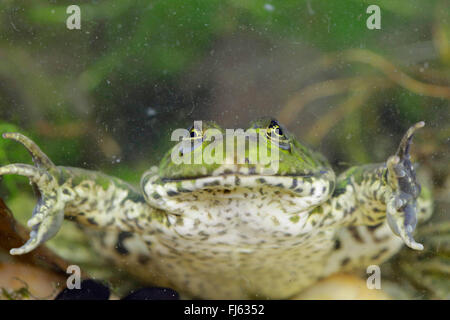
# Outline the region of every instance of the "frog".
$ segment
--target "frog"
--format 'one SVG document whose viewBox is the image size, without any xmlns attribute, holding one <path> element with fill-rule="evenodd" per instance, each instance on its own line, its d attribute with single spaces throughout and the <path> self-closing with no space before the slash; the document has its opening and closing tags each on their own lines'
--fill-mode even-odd
<svg viewBox="0 0 450 320">
<path fill-rule="evenodd" d="M 118 178 L 93 170 L 55 165 L 33 141 L 20 133 L 3 133 L 3 137 L 20 143 L 29 151 L 34 164 L 8 164 L 0 167 L 0 175 L 13 174 L 28 177 L 37 197 L 37 203 L 27 224 L 30 229 L 30 237 L 23 246 L 9 250 L 11 255 L 26 254 L 55 236 L 61 228 L 63 220 L 69 220 L 77 224 L 87 236 L 93 249 L 119 269 L 124 270 L 142 283 L 174 288 L 185 297 L 201 299 L 289 299 L 330 275 L 381 264 L 391 258 L 405 245 L 414 250 L 422 250 L 424 246 L 413 239 L 416 225 L 428 220 L 432 214 L 433 202 L 430 192 L 420 186 L 409 151 L 415 131 L 424 126 L 424 121 L 415 124 L 406 131 L 395 153 L 384 162 L 352 166 L 337 176 L 324 155 L 303 144 L 274 118 L 263 118 L 250 123 L 248 130 L 257 133 L 263 144 L 245 144 L 246 157 L 267 145 L 279 155 L 268 163 L 227 161 L 212 163 L 198 157 L 212 144 L 209 128 L 215 130 L 215 139 L 227 138 L 227 131 L 212 121 L 204 122 L 201 128 L 192 126 L 182 141 L 189 142 L 182 147 L 177 142 L 165 155 L 158 166 L 153 166 L 143 174 L 138 188 Z M 193 162 L 174 161 L 173 154 L 189 154 Z M 245 131 L 235 131 L 236 137 L 246 135 Z M 277 170 L 267 170 L 268 165 Z"/>
</svg>

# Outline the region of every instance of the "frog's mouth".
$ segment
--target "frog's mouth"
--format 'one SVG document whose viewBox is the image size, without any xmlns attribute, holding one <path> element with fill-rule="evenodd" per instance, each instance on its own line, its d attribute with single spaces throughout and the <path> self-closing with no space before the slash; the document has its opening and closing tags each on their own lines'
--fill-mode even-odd
<svg viewBox="0 0 450 320">
<path fill-rule="evenodd" d="M 306 204 L 302 204 L 299 209 L 308 205 L 324 201 L 331 195 L 335 187 L 334 183 L 335 179 L 334 173 L 331 169 L 324 168 L 315 172 L 307 172 L 287 175 L 263 175 L 255 169 L 255 171 L 242 167 L 227 167 L 221 171 L 217 171 L 210 175 L 175 179 L 161 177 L 156 173 L 150 177 L 148 181 L 143 181 L 142 186 L 149 201 L 159 206 L 165 203 L 182 198 L 202 197 L 206 195 L 221 198 L 228 198 L 241 197 L 247 193 L 249 196 L 264 196 L 265 193 L 270 192 L 281 197 L 285 196 L 295 202 L 299 199 Z"/>
<path fill-rule="evenodd" d="M 200 174 L 194 177 L 171 178 L 163 177 L 159 177 L 159 183 L 169 190 L 180 192 L 193 192 L 200 190 L 213 188 L 218 189 L 224 189 L 240 187 L 243 188 L 248 188 L 260 186 L 265 186 L 290 190 L 295 193 L 302 193 L 307 189 L 309 185 L 315 185 L 322 181 L 326 182 L 326 189 L 332 192 L 334 188 L 334 172 L 328 168 L 321 168 L 313 172 L 295 172 L 280 174 L 275 174 L 264 166 L 224 165 L 210 174 Z"/>
</svg>

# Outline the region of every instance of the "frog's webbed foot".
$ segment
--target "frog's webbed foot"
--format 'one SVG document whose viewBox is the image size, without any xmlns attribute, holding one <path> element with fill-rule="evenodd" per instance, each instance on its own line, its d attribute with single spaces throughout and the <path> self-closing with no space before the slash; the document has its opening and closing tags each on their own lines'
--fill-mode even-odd
<svg viewBox="0 0 450 320">
<path fill-rule="evenodd" d="M 38 198 L 38 202 L 33 211 L 32 216 L 27 223 L 30 228 L 31 226 L 30 238 L 22 247 L 10 250 L 11 255 L 21 255 L 29 252 L 55 235 L 60 228 L 64 217 L 64 201 L 62 201 L 58 191 L 58 184 L 55 175 L 58 169 L 56 167 L 33 141 L 18 133 L 4 133 L 2 138 L 11 139 L 17 141 L 24 145 L 31 155 L 35 166 L 24 164 L 11 164 L 0 167 L 0 176 L 8 174 L 14 174 L 24 176 L 29 179 Z"/>
<path fill-rule="evenodd" d="M 416 214 L 417 208 L 416 199 L 419 197 L 421 189 L 416 179 L 415 171 L 410 159 L 409 151 L 413 135 L 416 130 L 424 126 L 425 122 L 419 122 L 410 128 L 405 134 L 395 155 L 388 158 L 387 163 L 387 182 L 391 187 L 393 192 L 386 200 L 387 207 L 386 216 L 390 227 L 395 234 L 401 237 L 407 246 L 413 249 L 419 250 L 423 250 L 423 245 L 415 241 L 413 237 L 413 232 L 417 222 Z"/>
</svg>

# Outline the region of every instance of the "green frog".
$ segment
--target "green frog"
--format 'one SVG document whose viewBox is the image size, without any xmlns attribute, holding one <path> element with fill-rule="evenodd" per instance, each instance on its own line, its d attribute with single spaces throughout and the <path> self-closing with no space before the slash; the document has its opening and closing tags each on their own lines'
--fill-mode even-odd
<svg viewBox="0 0 450 320">
<path fill-rule="evenodd" d="M 23 246 L 9 251 L 13 255 L 26 254 L 56 235 L 64 219 L 69 219 L 80 225 L 99 254 L 145 283 L 173 288 L 188 297 L 214 299 L 283 299 L 292 297 L 321 279 L 335 273 L 382 263 L 399 251 L 403 244 L 415 250 L 422 250 L 423 246 L 415 241 L 413 235 L 417 223 L 431 217 L 432 203 L 430 194 L 417 182 L 409 151 L 414 132 L 424 126 L 423 122 L 416 123 L 406 132 L 395 154 L 382 163 L 351 167 L 337 177 L 325 158 L 300 142 L 274 119 L 263 119 L 251 123 L 248 130 L 257 133 L 265 144 L 245 144 L 244 155 L 257 154 L 263 146 L 269 146 L 279 155 L 268 163 L 228 161 L 213 163 L 201 157 L 203 151 L 211 147 L 212 141 L 228 134 L 213 122 L 204 122 L 201 128 L 194 126 L 183 140 L 190 142 L 182 147 L 177 143 L 163 158 L 158 167 L 153 167 L 142 175 L 139 189 L 117 178 L 94 171 L 54 165 L 35 143 L 20 133 L 4 133 L 2 137 L 22 143 L 31 154 L 34 164 L 11 164 L 0 167 L 0 175 L 15 174 L 28 177 L 38 198 L 37 204 L 27 225 L 31 228 L 30 238 Z M 173 154 L 191 156 L 192 163 L 173 161 Z M 210 138 L 208 129 L 214 129 L 215 139 Z M 236 136 L 245 135 L 244 131 L 237 131 Z M 268 166 L 277 170 L 268 171 Z"/>
</svg>

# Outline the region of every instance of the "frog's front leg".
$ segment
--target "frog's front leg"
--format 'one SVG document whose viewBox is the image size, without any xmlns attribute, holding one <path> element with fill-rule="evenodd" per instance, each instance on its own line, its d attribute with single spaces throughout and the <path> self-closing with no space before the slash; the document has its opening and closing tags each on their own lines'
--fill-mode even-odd
<svg viewBox="0 0 450 320">
<path fill-rule="evenodd" d="M 335 223 L 350 227 L 355 226 L 378 226 L 386 220 L 392 231 L 401 238 L 406 245 L 413 249 L 422 250 L 423 246 L 414 240 L 413 233 L 418 219 L 423 221 L 431 215 L 431 200 L 428 192 L 421 192 L 421 188 L 416 179 L 416 175 L 410 159 L 409 150 L 414 131 L 424 126 L 424 122 L 419 122 L 408 130 L 403 138 L 395 155 L 388 158 L 386 163 L 353 167 L 340 175 L 334 195 L 325 206 L 334 219 L 322 222 L 324 225 Z"/>
<path fill-rule="evenodd" d="M 28 177 L 38 198 L 38 202 L 28 223 L 31 228 L 30 238 L 22 247 L 9 251 L 14 255 L 26 254 L 55 235 L 61 227 L 64 218 L 68 218 L 77 222 L 94 228 L 111 229 L 134 232 L 158 229 L 159 224 L 168 223 L 164 213 L 150 207 L 141 194 L 130 185 L 116 178 L 97 172 L 75 168 L 55 166 L 33 141 L 18 133 L 5 133 L 2 137 L 17 141 L 23 144 L 31 154 L 35 165 L 19 164 L 11 164 L 0 167 L 0 175 L 15 174 Z"/>
</svg>

